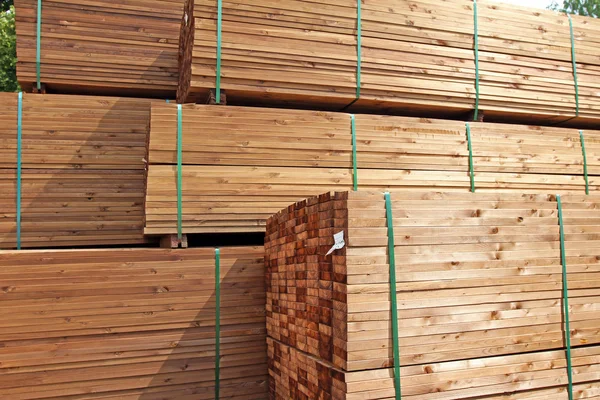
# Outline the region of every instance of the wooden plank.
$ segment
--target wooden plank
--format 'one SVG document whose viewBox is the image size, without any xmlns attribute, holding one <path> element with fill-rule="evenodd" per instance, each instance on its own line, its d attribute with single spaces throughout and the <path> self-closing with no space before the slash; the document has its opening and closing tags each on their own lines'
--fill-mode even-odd
<svg viewBox="0 0 600 400">
<path fill-rule="evenodd" d="M 344 113 L 201 105 L 184 105 L 182 112 L 183 233 L 238 232 L 264 232 L 265 219 L 271 214 L 292 203 L 325 191 L 349 190 L 353 188 L 351 116 Z M 417 191 L 427 189 L 468 192 L 470 188 L 468 147 L 465 122 L 455 121 L 355 114 L 357 153 L 358 190 Z M 578 129 L 472 122 L 470 126 L 472 140 L 475 188 L 479 192 L 558 193 L 584 193 L 583 158 Z M 151 235 L 175 234 L 177 225 L 176 147 L 177 127 L 176 105 L 153 102 L 148 156 L 149 164 L 145 210 L 145 233 Z M 585 131 L 590 191 L 598 191 L 597 178 L 600 131 Z"/>
<path fill-rule="evenodd" d="M 52 398 L 119 399 L 147 398 L 154 399 L 194 398 L 199 399 L 214 398 L 215 374 L 215 249 L 112 249 L 108 250 L 0 251 L 0 276 L 4 289 L 0 295 L 3 313 L 0 333 L 2 344 L 0 351 L 0 399 L 48 399 Z M 262 246 L 221 248 L 221 394 L 243 399 L 264 399 L 266 395 L 266 368 L 264 267 Z"/>
<path fill-rule="evenodd" d="M 534 389 L 564 388 L 567 378 L 564 368 L 565 336 L 559 226 L 556 197 L 552 195 L 393 192 L 392 209 L 395 245 L 400 364 L 408 373 L 402 373 L 403 395 L 423 399 L 435 392 L 438 399 L 459 399 L 512 394 Z M 292 397 L 300 385 L 308 399 L 322 392 L 339 399 L 380 399 L 395 398 L 389 367 L 393 365 L 389 259 L 386 207 L 382 192 L 330 192 L 292 204 L 267 219 L 265 250 L 267 273 L 267 328 L 270 344 L 271 395 L 277 398 Z M 600 309 L 600 235 L 600 219 L 596 218 L 600 196 L 565 195 L 563 208 L 566 252 L 571 342 L 575 352 L 599 351 L 598 316 Z M 327 255 L 334 243 L 333 234 L 344 233 L 345 246 Z M 307 383 L 306 368 L 319 370 L 316 388 Z M 597 369 L 600 358 L 596 355 L 592 366 L 585 363 L 576 375 Z M 600 369 L 588 378 L 577 377 L 575 383 L 598 382 Z M 554 362 L 532 367 L 542 355 L 556 357 Z M 283 368 L 282 353 L 290 357 Z M 520 385 L 524 381 L 536 381 L 535 385 Z"/>
<path fill-rule="evenodd" d="M 387 112 L 396 114 L 444 117 L 465 115 L 474 109 L 476 96 L 473 4 L 467 0 L 449 0 L 442 3 L 430 0 L 405 1 L 389 0 L 362 5 L 361 92 L 357 101 L 357 3 L 329 0 L 325 2 L 291 0 L 256 2 L 246 0 L 222 2 L 221 88 L 227 91 L 230 105 L 268 105 L 339 110 L 349 105 L 352 112 Z M 488 120 L 549 124 L 568 123 L 597 128 L 597 78 L 600 71 L 594 49 L 600 41 L 600 25 L 592 18 L 576 16 L 573 20 L 579 85 L 579 115 L 576 111 L 575 87 L 571 61 L 571 40 L 567 16 L 552 12 L 484 1 L 478 9 L 480 97 L 479 107 L 486 112 Z M 196 0 L 189 14 L 195 22 L 183 31 L 183 60 L 178 99 L 182 102 L 203 99 L 216 84 L 216 33 L 217 5 L 214 0 Z"/>
<path fill-rule="evenodd" d="M 50 0 L 44 2 L 41 15 L 41 82 L 50 90 L 61 93 L 120 95 L 129 95 L 166 98 L 174 98 L 178 81 L 178 63 L 177 59 L 180 24 L 183 12 L 184 0 L 136 0 L 122 4 L 104 0 L 92 1 Z M 21 86 L 26 92 L 36 88 L 37 81 L 36 68 L 36 46 L 37 2 L 32 0 L 15 1 L 18 61 L 17 76 Z"/>
<path fill-rule="evenodd" d="M 402 397 L 421 400 L 432 399 L 448 400 L 471 399 L 542 399 L 563 400 L 568 399 L 566 365 L 563 351 L 544 351 L 544 352 L 505 356 L 494 356 L 457 362 L 443 362 L 401 367 Z M 314 398 L 389 400 L 395 399 L 393 370 L 388 368 L 371 371 L 347 372 L 335 368 L 319 359 L 303 353 L 272 338 L 268 338 L 270 389 L 270 398 L 281 400 L 292 398 L 310 399 Z M 574 392 L 578 399 L 597 399 L 600 367 L 599 346 L 573 350 Z"/>
<path fill-rule="evenodd" d="M 22 215 L 21 230 L 23 247 L 88 246 L 108 244 L 127 244 L 144 243 L 143 228 L 146 150 L 149 126 L 150 100 L 91 96 L 49 95 L 24 94 L 22 106 L 22 173 L 21 206 Z M 5 122 L 0 129 L 0 205 L 2 209 L 0 220 L 0 248 L 14 248 L 16 244 L 16 224 L 17 112 L 17 93 L 2 93 L 0 99 L 3 106 L 0 115 Z"/>
</svg>

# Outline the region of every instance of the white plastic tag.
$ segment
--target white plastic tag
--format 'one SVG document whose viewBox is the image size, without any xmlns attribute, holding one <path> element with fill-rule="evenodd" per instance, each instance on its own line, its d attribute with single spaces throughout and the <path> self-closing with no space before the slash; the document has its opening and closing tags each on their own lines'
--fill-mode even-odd
<svg viewBox="0 0 600 400">
<path fill-rule="evenodd" d="M 334 240 L 335 242 L 331 249 L 330 249 L 326 255 L 328 255 L 332 254 L 335 250 L 342 249 L 345 245 L 344 237 L 344 233 L 342 230 L 341 232 L 334 234 Z"/>
</svg>

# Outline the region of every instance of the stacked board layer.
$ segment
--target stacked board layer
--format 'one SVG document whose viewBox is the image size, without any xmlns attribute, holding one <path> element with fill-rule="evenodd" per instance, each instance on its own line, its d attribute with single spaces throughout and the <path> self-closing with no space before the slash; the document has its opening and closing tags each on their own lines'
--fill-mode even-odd
<svg viewBox="0 0 600 400">
<path fill-rule="evenodd" d="M 294 202 L 326 191 L 353 189 L 355 179 L 357 190 L 384 189 L 395 191 L 411 191 L 427 189 L 468 192 L 471 188 L 467 127 L 464 122 L 413 118 L 227 106 L 183 105 L 181 115 L 182 180 L 181 185 L 182 227 L 184 233 L 264 231 L 265 221 L 274 212 Z M 474 186 L 477 192 L 560 193 L 586 193 L 583 150 L 579 130 L 561 128 L 483 123 L 469 123 L 473 158 Z M 177 156 L 178 116 L 176 104 L 152 103 L 146 206 L 145 234 L 167 234 L 177 232 L 178 205 Z M 598 189 L 597 176 L 600 172 L 600 131 L 581 131 L 584 138 L 590 193 Z M 356 141 L 356 156 L 353 156 L 353 124 Z"/>
<path fill-rule="evenodd" d="M 226 91 L 229 104 L 257 104 L 323 108 L 338 110 L 350 106 L 351 111 L 399 112 L 440 117 L 465 115 L 474 109 L 483 110 L 489 120 L 502 120 L 553 123 L 575 122 L 579 127 L 598 120 L 600 104 L 597 99 L 600 64 L 596 50 L 600 40 L 600 22 L 593 18 L 572 16 L 573 36 L 567 15 L 482 0 L 477 1 L 477 8 L 471 0 L 438 0 L 359 2 L 355 0 L 255 2 L 251 0 L 222 2 L 220 36 L 217 0 L 195 0 L 193 30 L 188 23 L 183 44 L 185 56 L 180 64 L 181 78 L 178 94 L 178 102 L 204 99 L 209 90 L 218 87 Z M 575 67 L 571 50 L 575 51 Z"/>
<path fill-rule="evenodd" d="M 554 398 L 566 398 L 566 334 L 573 345 L 574 382 L 580 384 L 581 398 L 594 393 L 600 378 L 598 303 L 600 254 L 597 232 L 600 227 L 599 196 L 569 195 L 562 197 L 567 291 L 563 293 L 563 270 L 556 196 L 540 195 L 438 193 L 394 193 L 388 209 L 382 193 L 352 192 L 320 195 L 290 206 L 268 220 L 265 241 L 265 262 L 267 266 L 267 329 L 270 355 L 271 393 L 277 398 L 296 398 L 291 394 L 301 391 L 309 398 L 318 398 L 313 393 L 327 393 L 334 398 L 361 399 L 394 399 L 394 339 L 397 335 L 402 394 L 419 399 L 436 392 L 436 398 L 461 399 L 478 397 L 503 398 L 504 393 L 527 392 L 514 398 L 536 398 L 550 392 Z M 393 230 L 396 283 L 396 299 L 390 295 L 390 224 Z M 338 232 L 344 233 L 345 246 L 327 255 Z M 565 333 L 564 295 L 569 301 L 570 330 Z M 397 309 L 397 333 L 392 328 L 392 309 Z M 541 395 L 532 389 L 544 390 Z"/>
<path fill-rule="evenodd" d="M 0 129 L 0 176 L 2 216 L 0 220 L 0 248 L 15 248 L 17 243 L 17 196 L 21 192 L 21 247 L 37 247 L 143 243 L 144 162 L 149 125 L 150 101 L 141 99 L 57 95 L 25 94 L 22 101 L 21 142 L 21 153 L 19 158 L 18 145 L 18 95 L 14 93 L 0 94 L 2 125 Z M 22 169 L 20 189 L 17 178 L 17 166 L 20 157 Z"/>
<path fill-rule="evenodd" d="M 4 289 L 0 292 L 2 320 L 0 332 L 2 364 L 0 368 L 0 398 L 10 400 L 71 398 L 128 400 L 153 399 L 171 400 L 215 398 L 216 336 L 215 249 L 192 249 L 178 250 L 146 249 L 112 250 L 0 252 L 0 280 Z M 263 247 L 238 247 L 220 249 L 220 398 L 265 399 L 267 389 L 267 375 L 264 308 L 265 304 Z"/>
<path fill-rule="evenodd" d="M 499 400 L 569 400 L 565 356 L 562 350 L 453 362 L 446 362 L 415 366 L 402 367 L 402 398 L 414 400 L 451 400 L 474 399 Z M 299 399 L 396 400 L 392 369 L 352 372 L 344 372 L 334 368 L 330 365 L 271 338 L 267 338 L 269 355 L 270 399 L 280 400 Z M 598 383 L 600 376 L 600 346 L 572 350 L 573 369 L 576 378 L 573 387 L 574 399 L 597 399 L 599 394 Z"/>
<path fill-rule="evenodd" d="M 17 68 L 18 81 L 25 91 L 36 89 L 38 81 L 37 46 L 40 46 L 39 82 L 49 91 L 78 93 L 170 97 L 175 96 L 178 80 L 178 46 L 180 25 L 183 14 L 183 0 L 135 0 L 124 3 L 107 0 L 82 1 L 64 0 L 44 0 L 41 9 L 41 20 L 38 15 L 38 2 L 34 0 L 15 0 L 18 63 Z M 41 25 L 39 39 L 37 35 L 38 20 Z"/>
</svg>

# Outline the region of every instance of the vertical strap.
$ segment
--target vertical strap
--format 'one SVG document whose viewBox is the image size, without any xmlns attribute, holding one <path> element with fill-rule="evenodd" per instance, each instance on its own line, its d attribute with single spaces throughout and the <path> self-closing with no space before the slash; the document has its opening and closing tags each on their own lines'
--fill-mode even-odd
<svg viewBox="0 0 600 400">
<path fill-rule="evenodd" d="M 23 92 L 18 92 L 18 104 L 17 127 L 17 160 L 16 183 L 16 245 L 17 249 L 21 250 L 21 215 L 22 181 L 22 112 Z"/>
<path fill-rule="evenodd" d="M 358 184 L 357 161 L 357 149 L 356 134 L 356 130 L 355 115 L 351 113 L 351 124 L 352 146 L 352 151 L 353 173 L 353 190 L 356 191 L 358 190 Z"/>
<path fill-rule="evenodd" d="M 475 107 L 473 115 L 473 119 L 475 122 L 478 118 L 479 107 L 480 95 L 480 88 L 479 65 L 479 51 L 478 28 L 478 21 L 477 0 L 473 0 L 474 22 L 474 45 L 475 67 L 475 88 L 476 92 Z"/>
<path fill-rule="evenodd" d="M 177 230 L 178 240 L 182 241 L 182 105 L 177 103 Z"/>
<path fill-rule="evenodd" d="M 568 383 L 568 388 L 569 400 L 573 400 L 573 386 L 572 367 L 571 348 L 569 307 L 568 298 L 567 264 L 566 261 L 564 232 L 564 228 L 562 212 L 562 204 L 560 195 L 556 195 L 557 203 L 560 237 L 560 247 L 562 268 L 563 294 L 563 310 L 565 318 L 565 330 L 566 352 L 567 363 Z"/>
<path fill-rule="evenodd" d="M 586 187 L 586 195 L 589 195 L 589 182 L 588 178 L 587 159 L 585 145 L 584 135 L 583 130 L 580 130 L 579 132 L 581 145 L 582 149 L 583 159 L 583 169 Z"/>
<path fill-rule="evenodd" d="M 567 14 L 569 21 L 570 32 L 571 44 L 571 49 L 572 65 L 574 81 L 575 90 L 576 110 L 576 116 L 579 116 L 579 93 L 578 82 L 577 71 L 576 54 L 574 37 L 573 24 L 572 19 L 570 14 Z"/>
<path fill-rule="evenodd" d="M 222 33 L 222 0 L 217 0 L 217 39 L 216 62 L 216 81 L 215 88 L 216 86 L 215 100 L 216 104 L 220 104 L 221 98 L 221 61 Z"/>
<path fill-rule="evenodd" d="M 36 42 L 36 71 L 37 89 L 41 91 L 41 34 L 42 12 L 42 0 L 37 0 L 37 20 L 36 33 L 37 37 Z"/>
<path fill-rule="evenodd" d="M 401 400 L 401 395 L 400 362 L 399 347 L 398 320 L 397 303 L 396 280 L 395 249 L 392 211 L 391 196 L 389 192 L 385 193 L 386 214 L 387 224 L 388 246 L 389 263 L 390 287 L 391 317 L 394 366 L 395 398 L 397 400 Z"/>
<path fill-rule="evenodd" d="M 360 98 L 361 86 L 361 75 L 362 53 L 362 10 L 361 12 L 362 6 L 362 0 L 357 0 L 357 65 L 356 80 L 357 84 L 356 91 L 356 99 Z"/>
<path fill-rule="evenodd" d="M 470 188 L 471 192 L 475 192 L 474 169 L 473 159 L 472 148 L 471 133 L 470 124 L 468 121 L 466 124 L 466 132 L 468 148 L 469 158 L 469 164 L 470 184 Z"/>
<path fill-rule="evenodd" d="M 215 252 L 215 301 L 216 305 L 215 312 L 215 332 L 216 336 L 215 343 L 215 399 L 220 399 L 220 249 L 216 247 Z"/>
</svg>

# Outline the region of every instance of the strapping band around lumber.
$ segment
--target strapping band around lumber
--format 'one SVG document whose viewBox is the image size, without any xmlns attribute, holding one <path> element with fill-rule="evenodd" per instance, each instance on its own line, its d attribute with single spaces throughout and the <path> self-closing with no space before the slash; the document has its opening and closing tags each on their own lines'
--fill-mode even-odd
<svg viewBox="0 0 600 400">
<path fill-rule="evenodd" d="M 578 84 L 577 69 L 576 56 L 574 36 L 573 25 L 572 19 L 570 14 L 567 14 L 569 21 L 570 32 L 571 46 L 571 53 L 572 61 L 575 92 L 576 108 L 576 116 L 579 116 L 579 93 Z"/>
<path fill-rule="evenodd" d="M 356 132 L 356 128 L 355 115 L 351 113 L 351 124 L 352 146 L 352 150 L 353 172 L 353 190 L 356 191 L 358 190 L 358 183 L 357 160 L 357 151 Z"/>
<path fill-rule="evenodd" d="M 473 159 L 472 149 L 471 132 L 470 125 L 468 121 L 466 124 L 466 132 L 468 149 L 469 157 L 469 164 L 470 184 L 470 188 L 471 192 L 475 192 L 474 168 Z"/>
<path fill-rule="evenodd" d="M 398 317 L 397 306 L 396 276 L 395 253 L 395 248 L 393 222 L 391 196 L 389 192 L 385 192 L 385 196 L 388 243 L 389 267 L 391 313 L 392 334 L 393 346 L 394 375 L 395 389 L 395 400 L 401 400 L 401 395 L 400 362 L 399 347 Z"/>
<path fill-rule="evenodd" d="M 589 181 L 588 177 L 587 158 L 585 146 L 585 142 L 583 130 L 579 131 L 581 145 L 582 149 L 583 159 L 583 169 L 586 187 L 585 191 L 588 196 L 589 194 Z"/>
<path fill-rule="evenodd" d="M 216 337 L 215 342 L 215 399 L 220 399 L 220 250 L 218 247 L 215 251 L 215 301 L 216 305 L 215 314 L 215 333 Z"/>
<path fill-rule="evenodd" d="M 362 0 L 357 0 L 357 63 L 356 80 L 357 84 L 356 91 L 356 99 L 360 98 L 361 86 L 361 70 L 362 54 L 361 56 L 362 50 L 362 20 L 361 11 L 362 5 L 361 7 Z"/>
<path fill-rule="evenodd" d="M 573 400 L 573 388 L 572 365 L 571 351 L 570 326 L 568 295 L 567 268 L 564 238 L 564 229 L 562 211 L 562 204 L 560 195 L 556 195 L 557 203 L 559 225 L 560 237 L 560 247 L 562 268 L 563 292 L 563 308 L 565 319 L 565 330 L 566 352 L 567 363 L 568 387 L 569 400 Z"/>
<path fill-rule="evenodd" d="M 182 239 L 182 105 L 178 103 L 177 108 L 177 230 L 178 240 L 181 241 Z"/>
<path fill-rule="evenodd" d="M 42 12 L 42 0 L 37 0 L 37 12 L 36 33 L 37 37 L 36 48 L 36 73 L 37 89 L 41 91 L 41 34 Z"/>
<path fill-rule="evenodd" d="M 479 52 L 478 29 L 478 21 L 477 0 L 474 0 L 473 4 L 474 18 L 474 46 L 475 68 L 475 87 L 476 93 L 475 104 L 475 108 L 473 114 L 473 119 L 475 122 L 478 118 L 479 109 L 480 91 L 479 66 Z"/>
<path fill-rule="evenodd" d="M 21 250 L 21 208 L 22 186 L 21 178 L 22 170 L 22 111 L 23 93 L 19 91 L 18 98 L 17 130 L 17 153 L 16 190 L 16 245 L 17 249 Z"/>
<path fill-rule="evenodd" d="M 222 0 L 217 0 L 217 39 L 216 62 L 216 78 L 215 89 L 216 91 L 215 96 L 215 100 L 216 104 L 220 104 L 221 98 L 221 73 L 222 33 Z"/>
</svg>

